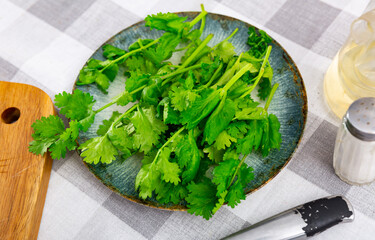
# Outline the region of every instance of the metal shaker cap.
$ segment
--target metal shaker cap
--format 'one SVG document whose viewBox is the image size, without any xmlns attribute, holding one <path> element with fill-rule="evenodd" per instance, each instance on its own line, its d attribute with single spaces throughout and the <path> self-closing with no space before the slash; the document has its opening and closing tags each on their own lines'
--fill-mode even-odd
<svg viewBox="0 0 375 240">
<path fill-rule="evenodd" d="M 345 122 L 348 129 L 352 135 L 362 140 L 367 141 L 375 141 L 375 98 L 371 97 L 367 97 L 365 98 L 361 98 L 353 102 L 350 106 L 345 116 L 346 120 Z"/>
</svg>

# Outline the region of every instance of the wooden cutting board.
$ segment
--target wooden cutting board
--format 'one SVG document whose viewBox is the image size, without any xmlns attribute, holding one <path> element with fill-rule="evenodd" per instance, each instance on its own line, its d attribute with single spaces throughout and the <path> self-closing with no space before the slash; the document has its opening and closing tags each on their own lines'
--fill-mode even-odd
<svg viewBox="0 0 375 240">
<path fill-rule="evenodd" d="M 43 156 L 31 154 L 28 150 L 28 144 L 32 139 L 31 135 L 33 131 L 31 125 L 35 120 L 51 114 L 55 114 L 54 106 L 51 100 L 47 94 L 38 88 L 28 85 L 16 83 L 4 82 L 0 81 L 0 239 L 37 239 L 44 204 L 52 165 L 52 160 L 47 153 Z"/>
</svg>

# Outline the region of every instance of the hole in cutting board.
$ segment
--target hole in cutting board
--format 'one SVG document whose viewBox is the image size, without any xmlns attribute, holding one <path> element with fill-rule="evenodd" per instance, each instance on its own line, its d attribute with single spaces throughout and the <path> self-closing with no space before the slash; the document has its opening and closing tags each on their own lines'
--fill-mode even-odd
<svg viewBox="0 0 375 240">
<path fill-rule="evenodd" d="M 3 111 L 2 115 L 1 113 L 1 118 L 3 122 L 7 124 L 11 124 L 15 122 L 19 119 L 20 115 L 20 110 L 18 108 L 14 107 L 10 107 Z"/>
</svg>

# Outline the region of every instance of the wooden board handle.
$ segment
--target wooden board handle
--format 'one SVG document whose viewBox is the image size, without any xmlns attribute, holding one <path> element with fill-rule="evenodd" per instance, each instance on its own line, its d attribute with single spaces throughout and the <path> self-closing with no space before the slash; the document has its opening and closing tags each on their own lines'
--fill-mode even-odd
<svg viewBox="0 0 375 240">
<path fill-rule="evenodd" d="M 4 82 L 0 82 L 0 239 L 37 239 L 45 199 L 52 165 L 52 160 L 47 153 L 43 156 L 31 154 L 28 150 L 29 143 L 32 139 L 31 135 L 33 131 L 31 125 L 35 120 L 51 114 L 55 114 L 54 106 L 48 95 L 38 88 L 28 85 L 16 83 Z"/>
</svg>

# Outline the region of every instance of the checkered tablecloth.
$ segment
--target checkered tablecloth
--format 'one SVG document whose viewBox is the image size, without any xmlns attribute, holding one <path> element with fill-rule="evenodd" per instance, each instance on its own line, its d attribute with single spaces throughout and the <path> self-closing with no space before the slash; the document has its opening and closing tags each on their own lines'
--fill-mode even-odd
<svg viewBox="0 0 375 240">
<path fill-rule="evenodd" d="M 241 0 L 203 1 L 143 0 L 0 0 L 0 80 L 25 83 L 37 86 L 53 97 L 57 93 L 71 90 L 79 70 L 94 51 L 106 40 L 121 30 L 141 20 L 149 13 L 201 10 L 199 4 L 203 2 L 207 11 L 235 17 L 265 30 L 289 52 L 300 70 L 307 89 L 309 112 L 304 136 L 292 160 L 280 174 L 264 187 L 252 194 L 235 209 L 224 206 L 208 221 L 186 213 L 158 210 L 133 203 L 112 192 L 97 180 L 86 168 L 77 154 L 72 152 L 63 160 L 54 161 L 39 234 L 39 240 L 70 239 L 217 239 L 291 207 L 317 198 L 335 194 L 345 195 L 354 205 L 356 218 L 353 223 L 339 225 L 313 238 L 316 239 L 375 239 L 375 184 L 361 187 L 351 186 L 339 180 L 332 167 L 332 157 L 336 133 L 339 122 L 329 111 L 324 101 L 322 84 L 324 75 L 334 56 L 344 42 L 349 32 L 350 23 L 364 12 L 372 3 L 367 0 Z"/>
</svg>

